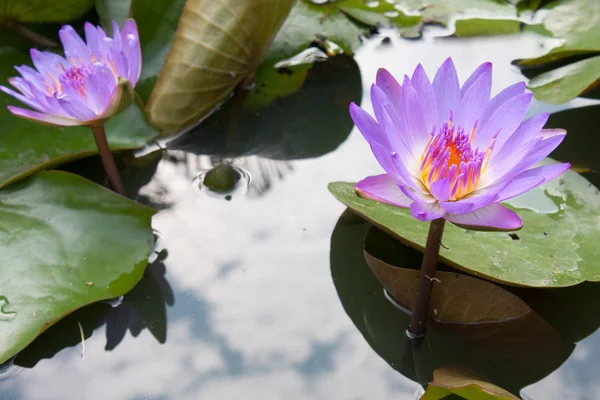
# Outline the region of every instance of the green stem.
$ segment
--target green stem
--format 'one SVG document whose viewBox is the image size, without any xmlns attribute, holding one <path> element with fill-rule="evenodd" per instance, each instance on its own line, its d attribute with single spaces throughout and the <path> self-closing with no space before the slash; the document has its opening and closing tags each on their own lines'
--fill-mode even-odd
<svg viewBox="0 0 600 400">
<path fill-rule="evenodd" d="M 432 290 L 437 267 L 437 263 L 439 251 L 445 223 L 445 219 L 442 218 L 431 221 L 429 232 L 424 253 L 418 285 L 418 289 L 415 300 L 410 325 L 408 331 L 414 337 L 422 337 L 425 332 L 426 324 L 429 313 L 429 308 Z"/>
<path fill-rule="evenodd" d="M 100 125 L 91 127 L 91 128 L 105 171 L 114 190 L 123 196 L 126 196 L 125 188 L 123 184 L 117 168 L 111 151 L 106 137 L 106 133 L 103 125 Z"/>
</svg>

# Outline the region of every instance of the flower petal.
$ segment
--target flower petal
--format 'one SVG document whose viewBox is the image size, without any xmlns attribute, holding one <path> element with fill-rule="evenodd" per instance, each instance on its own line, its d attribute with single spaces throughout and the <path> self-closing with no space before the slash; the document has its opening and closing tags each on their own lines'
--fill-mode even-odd
<svg viewBox="0 0 600 400">
<path fill-rule="evenodd" d="M 503 191 L 499 193 L 499 197 L 498 202 L 501 202 L 510 199 L 526 192 L 538 186 L 544 182 L 544 178 L 540 176 L 526 176 L 513 179 Z"/>
<path fill-rule="evenodd" d="M 563 141 L 566 133 L 562 134 L 558 134 L 543 140 L 536 144 L 530 152 L 505 176 L 517 175 L 543 160 L 546 157 Z"/>
<path fill-rule="evenodd" d="M 111 99 L 111 88 L 109 88 L 105 80 L 102 79 L 100 75 L 96 74 L 88 76 L 86 95 L 86 104 L 96 115 L 100 115 L 105 110 Z"/>
<path fill-rule="evenodd" d="M 401 87 L 397 80 L 384 68 L 380 68 L 377 72 L 376 79 L 376 84 L 386 95 L 391 103 L 396 107 L 400 107 L 401 101 Z"/>
<path fill-rule="evenodd" d="M 409 208 L 413 201 L 404 194 L 400 189 L 397 182 L 388 174 L 381 174 L 383 175 L 372 176 L 368 177 L 357 183 L 355 190 L 359 197 L 373 200 L 404 208 Z"/>
<path fill-rule="evenodd" d="M 436 126 L 440 126 L 449 119 L 451 109 L 455 111 L 460 99 L 460 87 L 457 73 L 451 58 L 447 58 L 438 70 L 433 81 L 433 87 L 437 100 L 438 122 Z"/>
<path fill-rule="evenodd" d="M 415 218 L 424 221 L 428 221 L 440 218 L 446 216 L 446 212 L 437 202 L 431 203 L 413 202 L 410 207 L 411 213 Z"/>
<path fill-rule="evenodd" d="M 450 198 L 450 177 L 445 177 L 447 178 L 440 179 L 432 183 L 430 187 L 430 192 L 438 201 L 445 202 Z"/>
<path fill-rule="evenodd" d="M 36 99 L 31 99 L 18 93 L 11 89 L 0 85 L 0 89 L 1 91 L 14 97 L 18 100 L 31 107 L 39 111 L 43 112 L 45 111 L 44 109 L 39 103 Z"/>
<path fill-rule="evenodd" d="M 463 98 L 470 87 L 473 83 L 477 81 L 480 76 L 485 73 L 491 73 L 492 69 L 492 65 L 490 62 L 486 62 L 478 66 L 476 70 L 469 76 L 461 88 L 460 95 L 461 99 Z"/>
<path fill-rule="evenodd" d="M 387 145 L 388 141 L 379 125 L 368 113 L 353 102 L 352 102 L 349 107 L 350 116 L 359 131 L 368 142 L 377 142 L 383 145 Z"/>
<path fill-rule="evenodd" d="M 417 98 L 419 99 L 422 111 L 424 111 L 425 127 L 426 132 L 430 133 L 436 128 L 438 120 L 437 101 L 433 87 L 428 77 L 421 64 L 418 64 L 411 78 L 411 82 L 417 94 Z"/>
<path fill-rule="evenodd" d="M 41 113 L 34 111 L 11 106 L 8 106 L 9 111 L 13 114 L 20 117 L 30 120 L 48 125 L 55 126 L 76 126 L 81 125 L 81 122 L 76 120 Z"/>
<path fill-rule="evenodd" d="M 129 70 L 129 74 L 127 78 L 134 87 L 140 77 L 142 64 L 141 61 L 141 52 L 139 35 L 136 23 L 133 19 L 126 19 L 123 29 L 121 33 L 123 42 L 123 51 L 127 59 Z"/>
<path fill-rule="evenodd" d="M 424 203 L 432 203 L 437 201 L 428 191 L 422 190 L 416 190 L 412 188 L 406 186 L 400 185 L 400 188 L 406 196 L 414 201 Z"/>
<path fill-rule="evenodd" d="M 489 102 L 492 82 L 492 63 L 486 63 L 482 65 L 479 77 L 467 89 L 462 97 L 458 108 L 455 113 L 455 121 L 457 126 L 463 128 L 468 134 L 473 128 L 475 123 L 482 115 Z"/>
<path fill-rule="evenodd" d="M 82 62 L 83 63 L 90 63 L 90 52 L 85 43 L 71 25 L 64 25 L 59 31 L 59 35 L 67 60 L 73 60 L 72 63 Z"/>
<path fill-rule="evenodd" d="M 486 109 L 480 122 L 485 124 L 489 118 L 496 112 L 499 107 L 511 98 L 524 93 L 526 86 L 525 82 L 519 82 L 506 88 L 499 93 L 491 99 Z"/>
<path fill-rule="evenodd" d="M 420 155 L 425 149 L 426 144 L 432 131 L 427 131 L 426 116 L 427 110 L 422 109 L 419 100 L 417 93 L 412 84 L 409 78 L 405 76 L 402 87 L 401 112 L 400 118 L 406 122 L 407 130 L 407 143 L 413 143 L 409 149 L 413 155 Z"/>
<path fill-rule="evenodd" d="M 470 195 L 460 200 L 454 201 L 440 202 L 440 204 L 448 213 L 455 214 L 463 214 L 472 212 L 484 207 L 494 202 L 497 202 L 499 198 L 499 193 L 507 186 L 509 182 L 506 183 L 474 192 Z"/>
<path fill-rule="evenodd" d="M 98 116 L 84 104 L 80 101 L 74 97 L 67 95 L 63 95 L 57 98 L 60 105 L 67 113 L 72 118 L 83 122 L 93 120 Z"/>
<path fill-rule="evenodd" d="M 531 101 L 533 95 L 530 93 L 525 93 L 511 98 L 498 107 L 494 113 L 486 120 L 482 120 L 474 139 L 474 147 L 485 149 L 493 137 L 497 134 L 496 145 L 502 146 L 506 141 L 515 131 L 522 121 L 526 111 Z"/>
<path fill-rule="evenodd" d="M 512 231 L 521 229 L 523 224 L 521 220 L 517 214 L 502 205 L 498 203 L 493 203 L 474 212 L 460 215 L 450 214 L 446 214 L 444 218 L 454 224 L 466 229 L 481 230 Z"/>
</svg>

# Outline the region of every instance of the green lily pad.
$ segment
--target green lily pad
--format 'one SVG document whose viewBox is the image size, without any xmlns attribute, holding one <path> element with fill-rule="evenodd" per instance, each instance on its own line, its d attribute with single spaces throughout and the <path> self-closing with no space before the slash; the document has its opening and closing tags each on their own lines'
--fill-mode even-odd
<svg viewBox="0 0 600 400">
<path fill-rule="evenodd" d="M 91 131 L 84 127 L 57 128 L 43 125 L 16 117 L 9 112 L 6 106 L 11 105 L 28 108 L 17 100 L 4 93 L 0 93 L 0 122 L 2 126 L 2 133 L 0 137 L 0 188 L 32 174 L 37 171 L 98 153 Z M 141 109 L 134 104 L 122 113 L 110 119 L 106 126 L 107 136 L 112 149 L 117 150 L 135 149 L 143 146 L 157 135 L 157 131 L 148 124 Z M 6 86 L 8 77 L 16 75 L 13 66 L 30 62 L 28 56 L 12 51 L 0 53 L 0 83 Z"/>
<path fill-rule="evenodd" d="M 533 31 L 554 38 L 559 39 L 556 46 L 551 48 L 546 55 L 536 58 L 521 60 L 517 63 L 524 66 L 537 65 L 580 54 L 600 52 L 600 7 L 600 3 L 596 0 L 555 0 L 538 10 L 537 14 L 543 18 L 541 24 L 528 26 L 526 30 Z"/>
<path fill-rule="evenodd" d="M 1 216 L 0 245 L 4 260 L 1 267 L 3 278 L 0 288 L 0 325 L 0 364 L 24 348 L 36 337 L 64 316 L 87 304 L 120 296 L 129 291 L 142 277 L 153 242 L 153 237 L 150 223 L 154 211 L 118 195 L 78 176 L 63 172 L 54 171 L 39 173 L 27 180 L 0 191 L 0 211 Z"/>
<path fill-rule="evenodd" d="M 64 22 L 81 17 L 84 13 L 91 9 L 95 0 L 0 0 L 0 20 L 12 20 L 22 22 Z"/>
<path fill-rule="evenodd" d="M 560 104 L 569 101 L 585 92 L 589 91 L 600 84 L 600 56 L 596 56 L 561 67 L 539 75 L 529 81 L 528 86 L 538 100 L 552 104 Z"/>
<path fill-rule="evenodd" d="M 449 249 L 442 248 L 440 254 L 443 260 L 460 270 L 482 278 L 517 286 L 538 287 L 553 287 L 570 286 L 585 281 L 600 281 L 600 267 L 597 262 L 600 252 L 597 244 L 600 240 L 600 192 L 588 181 L 573 171 L 569 171 L 559 178 L 514 199 L 508 202 L 510 208 L 516 211 L 523 220 L 524 227 L 518 234 L 468 231 L 447 223 L 443 241 Z M 414 219 L 408 210 L 360 198 L 354 192 L 354 183 L 335 182 L 329 185 L 329 189 L 335 197 L 355 212 L 410 246 L 422 250 L 426 239 L 429 224 Z"/>
<path fill-rule="evenodd" d="M 516 400 L 520 399 L 505 390 L 490 383 L 467 370 L 449 367 L 442 367 L 433 372 L 434 381 L 429 384 L 425 393 L 420 399 L 423 400 L 437 400 L 442 399 L 449 395 L 454 394 L 458 395 L 467 400 Z"/>
</svg>

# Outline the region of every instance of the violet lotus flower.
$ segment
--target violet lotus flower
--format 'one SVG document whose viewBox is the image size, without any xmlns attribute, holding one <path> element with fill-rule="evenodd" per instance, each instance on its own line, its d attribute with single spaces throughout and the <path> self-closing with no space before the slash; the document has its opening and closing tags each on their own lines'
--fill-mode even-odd
<svg viewBox="0 0 600 400">
<path fill-rule="evenodd" d="M 517 214 L 500 204 L 558 176 L 571 166 L 567 163 L 534 167 L 557 147 L 565 137 L 566 131 L 559 129 L 542 129 L 550 114 L 544 113 L 522 120 L 533 95 L 525 92 L 525 83 L 518 83 L 510 86 L 491 99 L 492 63 L 485 63 L 478 67 L 461 87 L 451 58 L 442 64 L 431 83 L 422 66 L 417 66 L 411 78 L 406 75 L 400 85 L 387 70 L 380 69 L 371 90 L 371 97 L 376 120 L 353 102 L 350 106 L 350 113 L 356 125 L 370 145 L 374 154 L 386 173 L 366 178 L 355 186 L 358 196 L 409 209 L 415 218 L 425 221 L 443 218 L 457 225 L 471 229 L 514 230 L 522 228 L 522 222 Z"/>
<path fill-rule="evenodd" d="M 22 77 L 10 77 L 9 81 L 20 93 L 0 85 L 0 90 L 14 97 L 36 111 L 11 106 L 7 107 L 13 114 L 23 118 L 57 126 L 100 126 L 109 118 L 129 106 L 133 100 L 133 89 L 139 78 L 141 71 L 141 54 L 139 38 L 136 23 L 130 19 L 125 22 L 122 30 L 113 22 L 114 36 L 109 38 L 102 28 L 85 23 L 85 32 L 87 45 L 71 26 L 65 24 L 58 33 L 64 49 L 65 57 L 49 52 L 41 52 L 33 48 L 30 53 L 35 69 L 25 65 L 15 67 Z"/>
</svg>

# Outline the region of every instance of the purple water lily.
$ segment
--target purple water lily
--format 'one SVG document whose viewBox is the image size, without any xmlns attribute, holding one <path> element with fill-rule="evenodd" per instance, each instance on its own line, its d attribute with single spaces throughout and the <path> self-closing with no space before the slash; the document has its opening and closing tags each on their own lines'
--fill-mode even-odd
<svg viewBox="0 0 600 400">
<path fill-rule="evenodd" d="M 522 121 L 533 95 L 525 92 L 525 83 L 518 83 L 510 86 L 491 99 L 492 63 L 485 63 L 478 67 L 461 87 L 452 61 L 449 57 L 438 70 L 432 84 L 421 65 L 417 66 L 411 78 L 406 75 L 400 85 L 386 69 L 380 69 L 370 92 L 376 120 L 353 102 L 350 106 L 350 113 L 356 125 L 367 141 L 386 174 L 368 177 L 355 186 L 359 196 L 410 209 L 413 216 L 422 221 L 443 218 L 459 226 L 474 229 L 516 230 L 522 227 L 522 222 L 517 214 L 500 204 L 560 175 L 571 166 L 567 163 L 533 167 L 557 147 L 565 137 L 566 131 L 559 129 L 542 129 L 549 116 L 546 112 Z"/>
<path fill-rule="evenodd" d="M 130 19 L 125 22 L 122 30 L 113 22 L 114 34 L 112 38 L 108 37 L 102 28 L 86 23 L 85 28 L 86 44 L 71 26 L 67 25 L 62 27 L 59 34 L 64 50 L 65 58 L 50 52 L 41 52 L 33 48 L 30 53 L 35 69 L 25 65 L 15 67 L 22 77 L 10 77 L 9 81 L 20 93 L 0 85 L 0 90 L 11 95 L 36 111 L 11 106 L 7 106 L 13 114 L 20 117 L 56 126 L 74 126 L 79 125 L 94 126 L 101 125 L 107 119 L 127 107 L 133 100 L 133 89 L 139 78 L 141 71 L 141 54 L 139 38 L 136 23 Z"/>
</svg>

